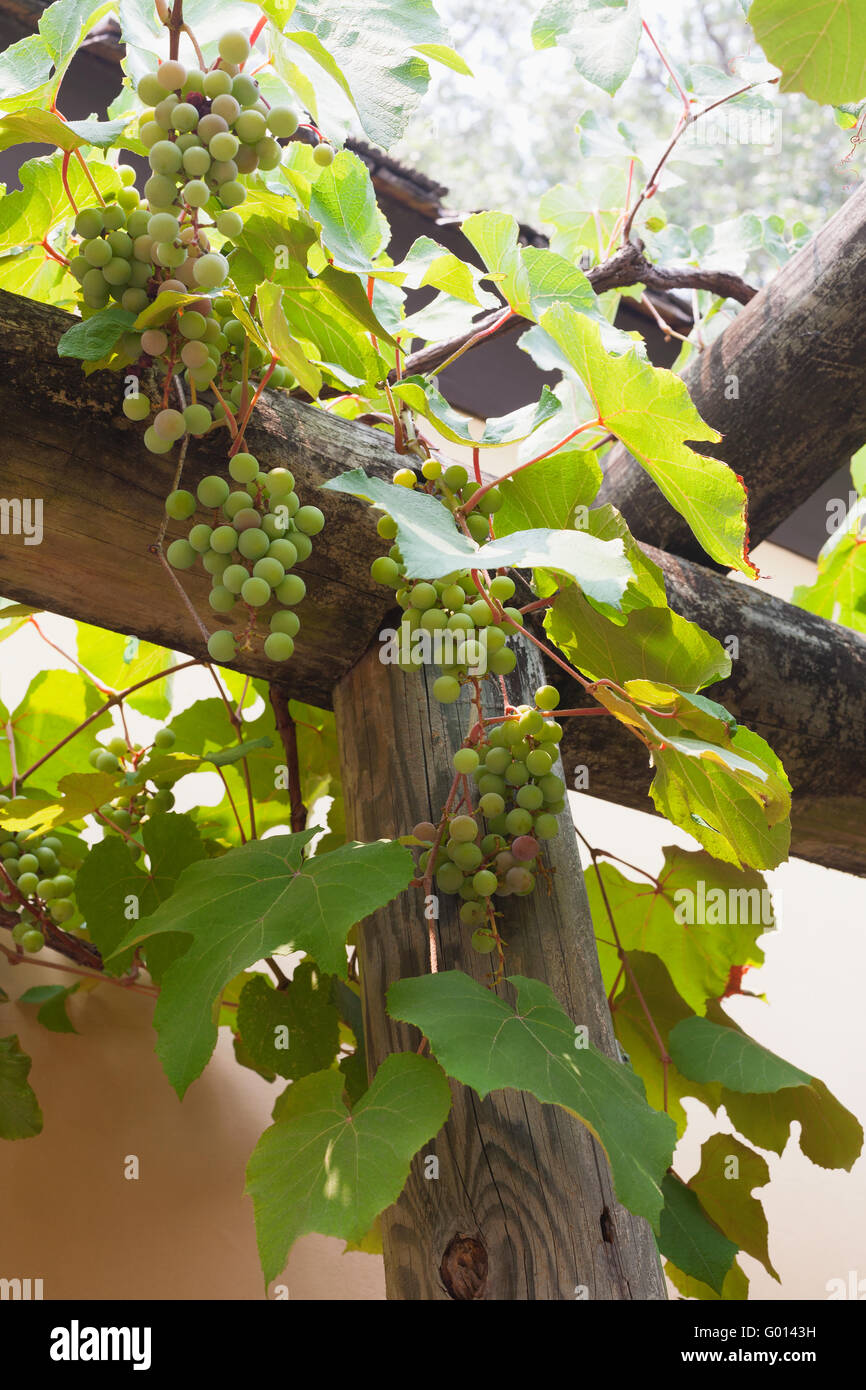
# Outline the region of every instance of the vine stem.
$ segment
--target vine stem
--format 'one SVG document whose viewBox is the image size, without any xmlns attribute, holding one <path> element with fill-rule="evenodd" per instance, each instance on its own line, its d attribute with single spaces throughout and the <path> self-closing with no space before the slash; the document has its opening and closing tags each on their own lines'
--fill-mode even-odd
<svg viewBox="0 0 866 1390">
<path fill-rule="evenodd" d="M 197 613 L 194 606 L 177 578 L 162 549 L 161 541 L 150 545 L 149 550 L 156 556 L 166 572 L 171 582 L 176 589 L 184 605 L 191 616 L 206 645 L 209 640 L 210 634 Z"/>
<path fill-rule="evenodd" d="M 537 456 L 496 477 L 479 487 L 477 491 L 461 506 L 460 511 L 463 516 L 467 515 L 492 488 L 534 464 L 555 453 L 571 440 L 581 433 L 594 428 L 603 427 L 604 422 L 600 417 L 579 426 L 554 445 Z"/>
<path fill-rule="evenodd" d="M 18 780 L 14 727 L 10 716 L 5 725 L 5 732 L 9 753 L 11 770 L 12 776 L 10 785 L 13 798 L 16 795 Z"/>
<path fill-rule="evenodd" d="M 49 638 L 42 630 L 34 616 L 28 620 L 28 624 L 33 626 L 40 638 L 50 647 L 60 655 L 80 672 L 104 695 L 117 694 L 113 689 L 102 684 L 97 678 L 72 656 Z"/>
<path fill-rule="evenodd" d="M 280 686 L 274 683 L 269 684 L 269 697 L 274 713 L 276 725 L 286 754 L 290 811 L 290 827 L 296 833 L 305 830 L 307 818 L 307 809 L 303 803 L 297 740 L 296 723 L 289 710 L 288 698 Z"/>
<path fill-rule="evenodd" d="M 642 21 L 642 27 L 657 53 L 660 59 L 670 76 L 683 103 L 684 114 L 687 118 L 691 110 L 688 95 L 684 90 L 672 66 L 655 37 L 646 21 Z"/>
<path fill-rule="evenodd" d="M 242 728 L 242 721 L 240 713 L 249 683 L 249 678 L 247 677 L 237 711 L 233 708 L 215 668 L 211 663 L 207 663 L 207 669 L 215 683 L 220 696 L 224 703 L 233 729 L 239 744 L 243 743 Z M 245 756 L 241 759 L 247 794 L 250 823 L 250 838 L 257 839 L 254 801 L 248 760 Z M 226 779 L 222 779 L 228 791 Z"/>
<path fill-rule="evenodd" d="M 461 782 L 461 775 L 456 773 L 451 784 L 437 829 L 433 844 L 429 852 L 427 864 L 422 881 L 423 896 L 426 901 L 432 894 L 432 884 L 435 862 L 442 840 L 446 823 Z M 430 974 L 438 973 L 438 951 L 436 939 L 435 918 L 430 917 L 427 922 Z"/>
<path fill-rule="evenodd" d="M 67 258 L 56 251 L 52 247 L 45 236 L 40 243 L 42 246 L 47 256 L 67 268 L 71 263 Z"/>
<path fill-rule="evenodd" d="M 277 364 L 277 357 L 272 357 L 270 364 L 258 385 L 249 406 L 243 414 L 243 418 L 229 453 L 230 458 L 239 450 L 244 438 L 245 431 L 254 411 L 255 407 L 270 379 Z M 247 339 L 247 348 L 250 343 Z"/>
<path fill-rule="evenodd" d="M 466 352 L 491 335 L 499 331 L 508 320 L 514 315 L 514 311 L 508 306 L 503 312 L 493 323 L 474 334 L 443 362 L 437 365 L 435 373 L 437 375 L 456 361 Z"/>
<path fill-rule="evenodd" d="M 0 952 L 14 965 L 33 965 L 75 975 L 79 977 L 93 980 L 98 983 L 110 984 L 128 991 L 143 993 L 152 998 L 158 997 L 159 991 L 157 987 L 126 980 L 83 968 L 46 960 L 34 956 L 22 955 L 0 942 Z"/>
<path fill-rule="evenodd" d="M 629 962 L 627 954 L 622 946 L 615 920 L 598 864 L 598 859 L 602 853 L 591 845 L 579 829 L 575 825 L 575 833 L 582 842 L 590 856 L 598 885 L 605 907 L 621 964 L 634 990 L 658 1049 L 663 1071 L 663 1107 L 666 1113 L 668 1109 L 668 1069 L 672 1060 L 669 1055 Z"/>
<path fill-rule="evenodd" d="M 86 160 L 78 148 L 74 152 L 76 157 L 101 206 L 106 206 L 105 200 L 102 195 L 88 167 Z"/>
<path fill-rule="evenodd" d="M 69 165 L 71 158 L 71 151 L 64 152 L 61 167 L 61 180 L 68 200 L 72 209 L 74 215 L 77 216 L 79 210 L 69 186 L 68 177 Z"/>
<path fill-rule="evenodd" d="M 198 659 L 192 658 L 147 677 L 121 692 L 111 695 L 102 705 L 28 768 L 18 779 L 23 783 L 39 768 L 60 750 L 64 746 L 113 706 L 120 703 L 137 690 L 157 680 L 165 678 L 184 669 L 205 664 Z"/>
</svg>

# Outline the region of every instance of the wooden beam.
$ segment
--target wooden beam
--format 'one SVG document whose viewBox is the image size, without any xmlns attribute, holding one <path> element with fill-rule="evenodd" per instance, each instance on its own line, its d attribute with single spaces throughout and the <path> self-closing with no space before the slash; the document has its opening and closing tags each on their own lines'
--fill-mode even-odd
<svg viewBox="0 0 866 1390">
<path fill-rule="evenodd" d="M 695 355 L 683 375 L 700 415 L 725 436 L 720 445 L 697 444 L 698 451 L 721 458 L 747 482 L 752 546 L 763 540 L 866 442 L 866 317 L 861 310 L 866 294 L 866 190 L 862 187 L 750 303 L 709 347 Z M 605 478 L 599 498 L 619 506 L 636 538 L 700 563 L 710 563 L 678 513 L 673 510 L 652 481 L 622 446 L 616 446 L 605 459 Z"/>
<path fill-rule="evenodd" d="M 121 414 L 122 380 L 104 371 L 85 378 L 78 363 L 56 357 L 56 343 L 71 316 L 0 291 L 0 417 L 4 422 L 0 472 L 0 497 L 43 499 L 45 535 L 41 545 L 25 545 L 23 536 L 0 536 L 0 594 L 194 655 L 205 656 L 203 639 L 161 565 L 148 550 L 161 523 L 163 500 L 172 483 L 173 463 L 144 449 L 140 429 Z M 866 793 L 866 689 L 863 639 L 756 590 L 659 554 L 672 608 L 721 637 L 738 636 L 741 656 L 720 695 L 742 721 L 766 735 L 795 781 L 793 853 L 849 872 L 866 873 L 866 826 L 853 809 Z M 295 472 L 303 499 L 323 507 L 328 524 L 302 567 L 309 593 L 298 609 L 302 627 L 292 662 L 280 668 L 248 653 L 238 658 L 238 668 L 283 681 L 294 696 L 330 708 L 333 688 L 359 661 L 388 620 L 392 595 L 370 581 L 369 563 L 382 549 L 370 514 L 364 507 L 318 489 L 321 482 L 356 465 L 387 479 L 398 463 L 388 435 L 294 401 L 283 393 L 266 393 L 249 436 L 251 448 L 266 466 L 287 465 Z M 616 802 L 652 810 L 631 737 L 600 719 L 569 727 L 565 764 L 588 763 L 593 793 Z M 224 442 L 197 441 L 191 446 L 183 480 L 189 485 L 224 466 Z M 207 603 L 208 581 L 200 569 L 181 576 L 197 610 L 215 628 Z M 550 667 L 547 678 L 559 684 L 559 668 Z"/>
<path fill-rule="evenodd" d="M 567 1112 L 512 1091 L 494 1092 L 483 1101 L 469 1088 L 452 1083 L 453 1111 L 442 1132 L 416 1156 L 406 1188 L 382 1217 L 388 1298 L 445 1302 L 451 1297 L 496 1300 L 571 1300 L 582 1284 L 591 1300 L 664 1299 L 664 1283 L 649 1226 L 616 1203 L 605 1153 L 585 1127 Z M 441 707 L 430 694 L 428 672 L 408 681 L 395 666 L 382 666 L 375 646 L 336 686 L 335 702 L 349 834 L 364 840 L 407 833 L 418 820 L 439 820 L 453 774 L 450 755 L 467 734 L 471 720 L 467 694 L 455 706 Z M 573 836 L 564 824 L 560 836 L 548 844 L 552 881 L 527 899 L 504 899 L 501 931 L 507 943 L 506 970 L 547 982 L 575 1022 L 587 1025 L 590 1042 L 611 1058 L 618 1056 L 598 963 L 591 920 Z M 382 1004 L 393 980 L 428 973 L 427 932 L 420 890 L 404 895 L 367 920 L 359 937 L 368 1069 L 371 1075 L 389 1052 L 417 1050 L 420 1033 L 389 1018 Z M 471 931 L 458 922 L 456 897 L 439 896 L 438 936 L 439 969 L 459 969 L 489 984 L 492 958 L 470 948 Z M 513 699 L 529 701 L 543 674 L 534 649 L 525 643 L 508 688 Z M 457 1283 L 457 1295 L 447 1293 L 439 1271 L 454 1237 L 462 1237 L 472 1276 Z M 431 1178 L 427 1155 L 438 1158 L 438 1175 Z M 500 985 L 496 991 L 513 1002 L 510 986 Z"/>
</svg>

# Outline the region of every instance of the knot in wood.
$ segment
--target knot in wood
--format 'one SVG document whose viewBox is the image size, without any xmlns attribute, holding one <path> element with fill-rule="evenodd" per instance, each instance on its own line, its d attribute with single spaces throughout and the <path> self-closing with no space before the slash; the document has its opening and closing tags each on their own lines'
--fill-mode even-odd
<svg viewBox="0 0 866 1390">
<path fill-rule="evenodd" d="M 461 1301 L 484 1300 L 486 1295 L 488 1268 L 488 1257 L 486 1247 L 479 1239 L 459 1232 L 450 1241 L 444 1252 L 440 1267 L 440 1277 L 447 1292 L 452 1299 Z"/>
</svg>

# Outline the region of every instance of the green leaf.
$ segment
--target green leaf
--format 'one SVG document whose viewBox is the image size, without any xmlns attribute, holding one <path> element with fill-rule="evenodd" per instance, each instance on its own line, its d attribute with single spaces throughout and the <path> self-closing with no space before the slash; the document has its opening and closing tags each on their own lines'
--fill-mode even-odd
<svg viewBox="0 0 866 1390">
<path fill-rule="evenodd" d="M 457 72 L 462 75 L 473 76 L 472 71 L 462 57 L 454 49 L 447 45 L 434 43 L 421 43 L 414 45 L 416 52 Z"/>
<path fill-rule="evenodd" d="M 73 215 L 61 179 L 62 154 L 56 150 L 52 155 L 27 160 L 18 170 L 21 188 L 5 195 L 0 201 L 0 253 L 34 247 L 33 275 L 50 274 L 55 284 L 63 280 L 73 285 L 63 268 L 54 262 L 47 265 L 41 243 L 57 227 L 69 228 Z M 88 163 L 88 170 L 103 197 L 117 190 L 121 184 L 115 168 L 100 160 Z M 92 187 L 77 161 L 71 161 L 67 176 L 70 191 L 79 206 L 93 200 Z M 22 293 L 21 278 L 27 273 L 21 269 L 15 270 L 15 263 L 22 257 L 9 257 L 0 267 L 3 287 Z"/>
<path fill-rule="evenodd" d="M 523 530 L 544 528 L 573 529 L 578 507 L 588 507 L 598 491 L 602 478 L 602 471 L 594 453 L 567 448 L 542 460 L 501 483 L 498 490 L 503 501 L 495 516 L 495 528 L 497 537 Z"/>
<path fill-rule="evenodd" d="M 279 361 L 289 367 L 299 384 L 315 399 L 318 395 L 322 385 L 321 373 L 309 361 L 303 349 L 289 329 L 288 317 L 284 305 L 284 295 L 288 293 L 281 286 L 271 283 L 264 283 L 258 289 L 258 307 L 264 332 L 270 350 Z"/>
<path fill-rule="evenodd" d="M 432 383 L 421 377 L 408 377 L 391 387 L 393 394 L 434 423 L 441 434 L 451 441 L 480 448 L 505 446 L 523 440 L 561 411 L 561 402 L 545 384 L 540 400 L 523 407 L 503 417 L 488 418 L 480 435 L 473 434 L 470 417 L 461 414 L 450 405 Z"/>
<path fill-rule="evenodd" d="M 99 675 L 101 683 L 117 691 L 124 690 L 174 664 L 173 653 L 162 647 L 135 637 L 130 637 L 78 622 L 77 627 L 77 658 L 85 668 Z M 172 677 L 160 681 L 155 680 L 126 698 L 125 703 L 134 709 L 153 718 L 164 719 L 171 710 L 170 690 Z"/>
<path fill-rule="evenodd" d="M 656 1230 L 662 1203 L 661 1182 L 672 1156 L 676 1130 L 669 1118 L 648 1107 L 642 1084 L 630 1070 L 591 1047 L 575 1048 L 575 1027 L 546 983 L 514 975 L 509 982 L 517 992 L 516 1009 L 460 971 L 444 971 L 433 975 L 396 981 L 388 990 L 387 1005 L 390 1016 L 418 1026 L 447 1073 L 485 1097 L 490 1091 L 506 1088 L 529 1091 L 541 1102 L 557 1104 L 576 1116 L 602 1144 L 610 1162 L 618 1199 L 631 1210 L 646 1217 Z"/>
<path fill-rule="evenodd" d="M 77 673 L 57 670 L 40 671 L 31 682 L 20 703 L 12 713 L 9 722 L 14 743 L 19 775 L 52 750 L 103 703 L 101 695 Z M 41 774 L 41 778 L 52 779 L 76 771 L 82 763 L 82 743 L 74 738 L 55 752 Z M 5 730 L 0 733 L 0 780 L 5 784 L 11 780 L 12 770 Z M 84 736 L 91 736 L 111 725 L 110 715 L 104 714 L 92 722 Z"/>
<path fill-rule="evenodd" d="M 630 680 L 623 685 L 621 694 L 597 684 L 591 689 L 596 699 L 637 735 L 650 750 L 656 772 L 650 791 L 659 812 L 689 832 L 714 856 L 738 867 L 774 868 L 786 858 L 790 841 L 791 788 L 781 764 L 762 738 L 735 723 L 723 708 L 701 697 L 648 681 Z"/>
<path fill-rule="evenodd" d="M 709 556 L 752 577 L 754 569 L 747 557 L 746 493 L 744 486 L 726 465 L 694 451 L 686 440 L 719 442 L 721 435 L 702 421 L 682 380 L 666 370 L 653 367 L 632 350 L 616 358 L 605 351 L 599 326 L 567 305 L 555 305 L 541 316 L 541 326 L 560 348 L 593 399 L 601 423 L 623 443 L 687 522 Z"/>
<path fill-rule="evenodd" d="M 662 1254 L 674 1261 L 680 1270 L 705 1283 L 717 1293 L 721 1295 L 725 1278 L 732 1266 L 738 1247 L 721 1232 L 706 1215 L 696 1194 L 672 1173 L 668 1173 L 663 1180 L 664 1206 L 661 1214 L 658 1245 Z"/>
<path fill-rule="evenodd" d="M 811 1078 L 808 1085 L 785 1088 L 774 1094 L 746 1094 L 723 1090 L 720 1094 L 731 1122 L 740 1133 L 761 1147 L 781 1154 L 786 1146 L 792 1120 L 800 1124 L 799 1148 L 810 1161 L 824 1168 L 839 1168 L 850 1171 L 862 1151 L 864 1130 L 857 1118 L 841 1104 L 818 1078 Z"/>
<path fill-rule="evenodd" d="M 429 85 L 430 73 L 426 62 L 411 52 L 423 44 L 446 45 L 448 37 L 430 0 L 391 0 L 371 6 L 363 0 L 341 0 L 338 7 L 325 0 L 303 0 L 281 24 L 289 39 L 303 48 L 336 80 L 352 101 L 367 137 L 386 150 L 400 138 Z"/>
<path fill-rule="evenodd" d="M 149 328 L 160 327 L 169 321 L 176 313 L 178 309 L 190 304 L 201 298 L 201 294 L 187 293 L 176 291 L 163 291 L 157 295 L 156 299 L 134 319 L 134 328 L 138 333 Z"/>
<path fill-rule="evenodd" d="M 704 1301 L 747 1301 L 749 1294 L 749 1281 L 739 1265 L 735 1260 L 725 1278 L 720 1295 L 703 1282 L 684 1273 L 669 1261 L 664 1266 L 665 1274 L 684 1298 L 692 1298 Z"/>
<path fill-rule="evenodd" d="M 112 0 L 56 0 L 41 13 L 38 34 L 31 35 L 11 47 L 0 60 L 0 103 L 8 109 L 26 104 L 51 106 L 71 61 L 86 35 L 115 7 Z"/>
<path fill-rule="evenodd" d="M 248 1163 L 246 1190 L 253 1199 L 260 1260 L 267 1283 L 279 1273 L 293 1244 L 303 1234 L 314 1232 L 356 1242 L 363 1238 L 377 1215 L 397 1200 L 407 1179 L 412 1156 L 445 1124 L 451 1105 L 450 1087 L 441 1069 L 432 1059 L 404 1053 L 387 1056 L 364 1095 L 349 1112 L 342 1098 L 343 1078 L 337 1070 L 320 1071 L 295 1082 L 281 1096 L 274 1110 L 275 1123 L 263 1133 Z"/>
<path fill-rule="evenodd" d="M 23 830 L 45 833 L 70 822 L 82 820 L 99 806 L 117 795 L 116 774 L 94 772 L 68 774 L 60 778 L 58 784 L 59 798 L 42 800 L 31 796 L 0 807 L 0 821 L 6 828 L 14 831 Z"/>
<path fill-rule="evenodd" d="M 106 148 L 114 144 L 128 123 L 129 118 L 107 122 L 91 120 L 67 122 L 51 111 L 37 107 L 6 113 L 0 117 L 0 150 L 24 143 L 51 144 L 67 152 L 89 145 Z"/>
<path fill-rule="evenodd" d="M 318 975 L 312 962 L 301 961 L 286 989 L 275 990 L 263 975 L 257 975 L 247 983 L 240 997 L 236 1025 L 246 1052 L 257 1066 L 293 1081 L 313 1072 L 328 1069 L 339 1049 L 339 1016 L 330 999 L 332 977 Z"/>
<path fill-rule="evenodd" d="M 547 0 L 535 18 L 532 29 L 533 43 L 536 49 L 545 49 L 558 44 L 573 55 L 576 69 L 582 77 L 613 96 L 631 72 L 636 58 L 641 35 L 641 19 L 638 0 Z"/>
<path fill-rule="evenodd" d="M 345 941 L 350 928 L 404 890 L 415 871 L 411 853 L 395 842 L 351 843 L 319 858 L 302 859 L 303 848 L 315 834 L 313 830 L 248 842 L 219 858 L 185 868 L 171 897 L 132 929 L 116 949 L 122 951 L 161 933 L 185 933 L 190 939 L 186 952 L 167 969 L 153 1020 L 160 1038 L 156 1048 L 171 1083 L 181 1096 L 206 1065 L 217 1039 L 212 1006 L 228 980 L 277 949 L 302 950 L 310 954 L 322 970 L 346 977 Z"/>
<path fill-rule="evenodd" d="M 355 272 L 370 273 L 375 261 L 390 239 L 388 223 L 378 207 L 370 173 L 365 163 L 350 150 L 341 150 L 331 165 L 323 170 L 312 189 L 309 212 L 322 226 L 322 240 L 338 268 Z"/>
<path fill-rule="evenodd" d="M 779 1281 L 779 1277 L 769 1258 L 767 1218 L 761 1202 L 751 1194 L 753 1189 L 763 1187 L 771 1180 L 767 1160 L 730 1134 L 715 1134 L 702 1145 L 700 1170 L 689 1180 L 688 1186 L 697 1196 L 705 1213 L 739 1248 L 763 1264 L 770 1275 Z"/>
<path fill-rule="evenodd" d="M 584 532 L 539 530 L 516 532 L 478 547 L 458 530 L 448 509 L 430 495 L 369 478 L 358 468 L 322 485 L 326 489 L 368 499 L 385 509 L 398 524 L 398 542 L 408 577 L 443 578 L 457 569 L 515 567 L 552 569 L 566 574 L 599 601 L 617 605 L 632 574 L 620 541 L 602 542 Z"/>
<path fill-rule="evenodd" d="M 670 1033 L 668 1043 L 670 1054 L 675 1064 L 685 1077 L 701 1082 L 719 1082 L 731 1091 L 764 1094 L 785 1088 L 810 1083 L 809 1075 L 768 1050 L 736 1028 L 715 1023 L 708 1018 L 695 1018 L 681 1021 Z"/>
<path fill-rule="evenodd" d="M 649 880 L 635 881 L 610 864 L 600 864 L 598 872 L 616 924 L 622 949 L 651 952 L 664 961 L 677 992 L 696 1013 L 703 1014 L 708 1000 L 722 997 L 733 966 L 762 964 L 764 956 L 755 939 L 775 925 L 764 879 L 752 870 L 740 871 L 702 851 L 690 852 L 673 845 L 664 849 L 664 865 L 658 875 L 658 886 Z M 607 915 L 597 873 L 589 869 L 585 876 L 592 914 L 599 936 L 606 937 Z"/>
<path fill-rule="evenodd" d="M 812 585 L 797 585 L 793 591 L 791 603 L 866 635 L 866 547 L 860 535 L 860 527 L 866 512 L 866 499 L 861 499 L 846 520 L 825 545 L 819 555 L 817 577 Z"/>
<path fill-rule="evenodd" d="M 749 13 L 749 21 L 768 60 L 783 71 L 779 91 L 798 91 L 825 105 L 860 101 L 866 94 L 866 14 L 857 0 L 811 0 L 807 6 L 793 4 L 788 0 L 754 0 Z"/>
<path fill-rule="evenodd" d="M 19 997 L 18 1004 L 29 1003 L 41 1005 L 37 1014 L 37 1021 L 51 1031 L 77 1034 L 78 1030 L 73 1025 L 67 1014 L 66 1007 L 68 1000 L 80 987 L 77 983 L 69 987 L 54 985 L 33 987 Z"/>
<path fill-rule="evenodd" d="M 98 311 L 92 317 L 75 324 L 62 335 L 58 342 L 57 351 L 59 356 L 95 361 L 105 356 L 137 320 L 134 314 L 115 305 Z"/>
<path fill-rule="evenodd" d="M 258 738 L 245 741 L 217 752 L 208 754 L 206 760 L 219 767 L 231 765 L 240 761 L 251 753 L 259 749 L 272 747 L 273 741 L 269 734 Z"/>
<path fill-rule="evenodd" d="M 121 975 L 130 967 L 132 952 L 117 954 L 122 939 L 131 929 L 130 924 L 150 914 L 172 894 L 181 872 L 190 865 L 206 858 L 206 850 L 194 821 L 187 814 L 159 813 L 148 817 L 143 823 L 141 837 L 150 862 L 147 871 L 133 863 L 127 845 L 119 836 L 110 834 L 92 847 L 76 877 L 76 899 L 87 924 L 90 937 L 103 956 L 107 973 Z M 159 975 L 165 958 L 148 953 L 148 964 L 154 974 Z M 158 947 L 165 944 L 158 940 L 154 944 Z"/>
<path fill-rule="evenodd" d="M 0 1038 L 0 1139 L 18 1139 L 32 1137 L 40 1133 L 43 1125 L 42 1114 L 35 1094 L 27 1081 L 32 1059 L 21 1050 L 17 1035 Z"/>
</svg>

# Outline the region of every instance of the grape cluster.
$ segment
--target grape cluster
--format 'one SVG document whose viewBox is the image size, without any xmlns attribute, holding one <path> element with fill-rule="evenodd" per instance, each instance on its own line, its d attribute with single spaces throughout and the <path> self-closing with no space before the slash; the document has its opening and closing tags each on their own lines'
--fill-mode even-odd
<svg viewBox="0 0 866 1390">
<path fill-rule="evenodd" d="M 417 632 L 455 634 L 454 641 L 444 649 L 455 660 L 439 662 L 442 673 L 432 686 L 434 697 L 443 704 L 458 700 L 462 683 L 474 672 L 506 675 L 514 669 L 516 656 L 506 643 L 523 621 L 518 609 L 504 606 L 515 593 L 515 583 L 507 574 L 496 575 L 485 585 L 479 575 L 480 589 L 469 570 L 454 573 L 439 581 L 407 579 L 400 549 L 394 544 L 387 555 L 379 556 L 371 565 L 371 577 L 378 583 L 394 588 L 404 615 L 398 635 L 399 651 L 409 654 L 397 664 L 409 672 L 422 668 L 424 657 L 413 655 L 412 635 Z M 480 487 L 460 464 L 444 468 L 438 460 L 429 458 L 420 467 L 428 493 L 439 497 L 454 512 Z M 500 492 L 492 487 L 468 516 L 467 528 L 478 543 L 488 540 L 490 534 L 488 518 L 503 504 Z M 384 540 L 396 540 L 398 524 L 386 513 L 378 522 L 377 531 Z M 411 469 L 401 469 L 394 475 L 395 484 L 414 489 L 419 481 Z"/>
<path fill-rule="evenodd" d="M 564 780 L 553 772 L 562 726 L 547 715 L 558 705 L 559 693 L 549 685 L 536 691 L 534 708 L 526 705 L 499 722 L 485 721 L 481 738 L 458 749 L 453 758 L 455 771 L 477 785 L 476 808 L 447 817 L 433 863 L 436 885 L 441 892 L 461 896 L 460 921 L 474 929 L 473 946 L 481 952 L 493 951 L 498 939 L 491 925 L 494 898 L 531 895 L 543 860 L 543 844 L 558 834 L 558 816 L 566 807 Z M 427 873 L 438 831 L 431 823 L 423 823 L 414 828 L 414 836 L 431 847 L 420 854 L 420 873 Z"/>
<path fill-rule="evenodd" d="M 170 781 L 157 776 L 153 781 L 154 791 L 145 784 L 120 795 L 98 807 L 99 818 L 106 825 L 128 836 L 135 834 L 145 816 L 172 810 L 175 800 Z M 126 739 L 118 735 L 110 739 L 107 745 L 96 744 L 89 755 L 90 764 L 95 770 L 110 773 L 120 772 L 139 773 L 146 778 L 148 750 L 137 744 L 129 745 Z M 156 733 L 151 749 L 155 751 L 167 751 L 175 745 L 176 734 L 167 726 Z M 127 840 L 134 859 L 139 857 L 142 847 L 135 840 Z"/>
<path fill-rule="evenodd" d="M 3 873 L 0 877 L 0 891 L 8 904 L 17 905 L 21 899 L 7 892 L 9 879 L 28 902 L 21 909 L 18 920 L 12 931 L 13 938 L 27 953 L 37 953 L 45 945 L 45 937 L 39 921 L 47 916 L 58 925 L 65 923 L 75 915 L 76 909 L 72 896 L 74 889 L 74 878 L 63 870 L 60 857 L 63 851 L 63 842 L 56 836 L 26 831 L 12 832 L 0 826 L 0 857 Z M 0 804 L 7 804 L 21 798 L 0 796 Z"/>
<path fill-rule="evenodd" d="M 255 378 L 267 361 L 266 354 L 251 340 L 227 297 L 208 297 L 226 282 L 230 266 L 224 251 L 213 250 L 207 231 L 215 229 L 228 243 L 242 231 L 243 221 L 237 210 L 247 196 L 239 176 L 277 167 L 283 154 L 277 138 L 291 137 L 299 127 L 300 115 L 290 104 L 267 106 L 254 78 L 239 70 L 251 52 L 245 36 L 230 32 L 220 40 L 218 63 L 206 73 L 170 59 L 140 79 L 136 92 L 147 108 L 138 125 L 151 168 L 143 203 L 134 187 L 135 171 L 127 165 L 119 168 L 122 185 L 115 202 L 81 209 L 74 224 L 81 241 L 69 268 L 80 284 L 84 305 L 94 313 L 114 300 L 137 316 L 165 291 L 202 294 L 160 325 L 123 335 L 119 349 L 128 364 L 153 362 L 163 376 L 181 372 L 193 402 L 182 411 L 167 408 L 165 400 L 145 432 L 145 444 L 153 453 L 164 454 L 187 432 L 199 437 L 226 417 L 221 400 L 205 404 L 196 395 L 213 387 L 236 408 L 251 397 L 249 373 Z M 138 390 L 124 399 L 123 412 L 134 421 L 150 420 L 152 407 L 148 397 Z M 276 389 L 294 383 L 288 368 L 276 364 L 267 383 Z M 334 159 L 330 144 L 318 144 L 313 155 L 321 165 Z"/>
<path fill-rule="evenodd" d="M 166 511 L 171 520 L 193 519 L 198 504 L 210 512 L 210 523 L 194 522 L 186 538 L 173 540 L 167 549 L 167 561 L 177 569 L 190 569 L 199 558 L 213 580 L 209 601 L 214 612 L 227 615 L 239 603 L 247 608 L 248 622 L 240 641 L 246 647 L 260 619 L 269 621 L 269 633 L 264 642 L 264 654 L 270 659 L 283 662 L 291 657 L 300 622 L 293 609 L 307 594 L 303 578 L 291 572 L 296 564 L 307 559 L 313 550 L 311 538 L 322 530 L 325 518 L 319 508 L 301 505 L 291 471 L 279 467 L 263 473 L 254 455 L 239 451 L 229 461 L 229 473 L 240 488 L 230 489 L 228 481 L 217 475 L 206 476 L 198 485 L 196 496 L 180 488 L 166 499 Z M 215 661 L 226 663 L 236 656 L 236 641 L 232 632 L 224 628 L 211 634 L 207 650 Z"/>
</svg>

